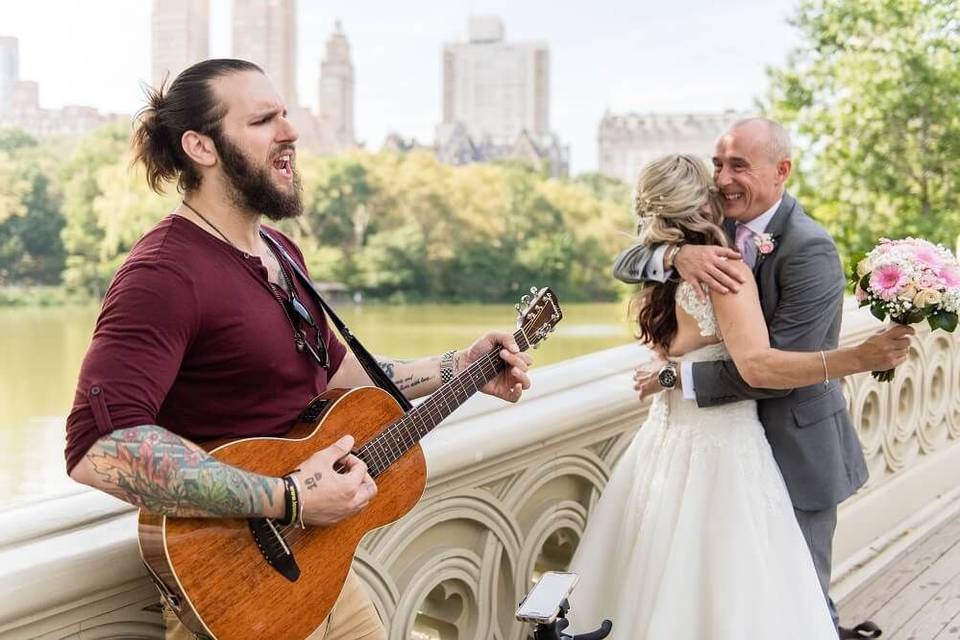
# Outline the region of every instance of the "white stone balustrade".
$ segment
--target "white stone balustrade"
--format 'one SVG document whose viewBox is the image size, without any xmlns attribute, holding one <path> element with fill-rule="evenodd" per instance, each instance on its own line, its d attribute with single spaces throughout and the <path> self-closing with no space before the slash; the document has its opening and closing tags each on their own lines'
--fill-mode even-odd
<svg viewBox="0 0 960 640">
<path fill-rule="evenodd" d="M 565 567 L 577 543 L 590 509 L 615 462 L 646 415 L 646 406 L 633 399 L 632 368 L 650 356 L 638 346 L 625 346 L 569 361 L 534 372 L 534 387 L 515 408 L 482 396 L 472 400 L 424 441 L 429 481 L 423 501 L 405 518 L 366 537 L 355 563 L 389 625 L 391 639 L 521 639 L 528 631 L 513 619 L 515 607 L 538 571 Z M 154 607 L 158 597 L 140 564 L 135 537 L 135 515 L 129 507 L 107 496 L 78 487 L 77 492 L 0 513 L 0 638 L 161 638 L 163 633 Z M 869 484 L 841 508 L 835 556 L 837 590 L 850 590 L 899 538 L 906 522 L 916 529 L 918 514 L 942 514 L 954 505 L 951 492 L 960 482 L 960 340 L 948 334 L 920 331 L 910 361 L 900 368 L 892 384 L 879 384 L 867 374 L 848 379 L 844 387 L 872 471 Z M 845 318 L 844 343 L 857 342 L 879 326 L 867 313 L 848 308 Z"/>
</svg>

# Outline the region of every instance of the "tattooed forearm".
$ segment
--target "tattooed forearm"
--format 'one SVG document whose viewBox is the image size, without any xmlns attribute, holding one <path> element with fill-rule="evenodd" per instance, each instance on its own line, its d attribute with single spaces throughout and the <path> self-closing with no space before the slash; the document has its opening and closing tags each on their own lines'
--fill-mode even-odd
<svg viewBox="0 0 960 640">
<path fill-rule="evenodd" d="M 125 501 L 157 514 L 186 517 L 227 517 L 276 516 L 282 512 L 283 483 L 280 479 L 245 471 L 218 461 L 196 445 L 158 426 L 144 425 L 116 431 L 99 439 L 86 454 L 97 477 L 95 486 Z"/>
<path fill-rule="evenodd" d="M 399 366 L 408 364 L 412 361 L 401 359 L 378 359 L 377 363 L 391 380 L 395 378 L 396 374 L 396 370 Z"/>
<path fill-rule="evenodd" d="M 397 382 L 397 386 L 400 391 L 405 391 L 409 390 L 414 391 L 422 385 L 436 380 L 436 378 L 432 376 L 422 376 L 416 377 L 412 375 Z"/>
<path fill-rule="evenodd" d="M 378 364 L 387 376 L 391 381 L 394 377 L 395 373 L 395 361 L 378 361 Z"/>
</svg>

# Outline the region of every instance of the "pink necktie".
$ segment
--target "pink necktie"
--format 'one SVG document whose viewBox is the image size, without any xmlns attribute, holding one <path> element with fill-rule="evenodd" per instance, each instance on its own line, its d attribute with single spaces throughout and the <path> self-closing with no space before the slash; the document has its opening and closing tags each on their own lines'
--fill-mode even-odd
<svg viewBox="0 0 960 640">
<path fill-rule="evenodd" d="M 751 268 L 755 267 L 757 254 L 757 249 L 753 240 L 755 234 L 748 226 L 737 223 L 735 242 L 738 250 L 743 257 L 744 262 Z"/>
</svg>

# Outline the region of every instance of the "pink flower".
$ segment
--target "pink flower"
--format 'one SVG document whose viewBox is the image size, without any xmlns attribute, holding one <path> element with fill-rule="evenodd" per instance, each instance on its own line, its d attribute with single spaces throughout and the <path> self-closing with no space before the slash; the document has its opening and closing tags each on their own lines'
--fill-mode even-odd
<svg viewBox="0 0 960 640">
<path fill-rule="evenodd" d="M 922 244 L 916 243 L 913 248 L 913 256 L 919 263 L 932 268 L 939 268 L 942 264 L 941 259 L 936 250 L 931 246 L 927 244 Z"/>
<path fill-rule="evenodd" d="M 922 289 L 929 289 L 936 288 L 942 285 L 942 279 L 938 273 L 933 272 L 928 269 L 924 269 L 918 280 L 918 286 Z"/>
<path fill-rule="evenodd" d="M 753 240 L 759 254 L 763 256 L 770 254 L 775 249 L 775 241 L 772 235 L 768 233 L 761 233 L 754 236 Z"/>
<path fill-rule="evenodd" d="M 870 288 L 872 292 L 884 300 L 891 300 L 895 299 L 908 280 L 906 276 L 898 264 L 885 264 L 875 268 L 871 274 L 870 279 Z"/>
<path fill-rule="evenodd" d="M 960 269 L 953 266 L 947 266 L 942 269 L 939 274 L 945 285 L 950 288 L 960 287 Z"/>
</svg>

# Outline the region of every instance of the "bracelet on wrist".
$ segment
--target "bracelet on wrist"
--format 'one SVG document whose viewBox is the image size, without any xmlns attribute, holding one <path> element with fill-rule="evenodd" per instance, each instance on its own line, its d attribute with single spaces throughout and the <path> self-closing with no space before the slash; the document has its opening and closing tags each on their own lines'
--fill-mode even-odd
<svg viewBox="0 0 960 640">
<path fill-rule="evenodd" d="M 301 529 L 306 528 L 303 521 L 304 505 L 304 493 L 299 480 L 295 475 L 291 474 L 288 477 L 291 481 L 295 489 L 297 497 L 297 505 L 295 523 Z"/>
<path fill-rule="evenodd" d="M 278 520 L 278 524 L 285 527 L 296 523 L 299 519 L 302 523 L 302 507 L 299 488 L 291 475 L 283 476 L 284 488 L 284 514 L 282 519 Z"/>
<path fill-rule="evenodd" d="M 454 376 L 454 359 L 457 352 L 456 350 L 451 350 L 442 354 L 440 360 L 440 374 L 441 384 L 445 384 L 453 380 Z"/>
<path fill-rule="evenodd" d="M 675 260 L 677 255 L 679 251 L 683 244 L 677 244 L 671 246 L 668 250 L 665 255 L 664 264 L 664 269 L 673 269 L 675 265 Z"/>
</svg>

